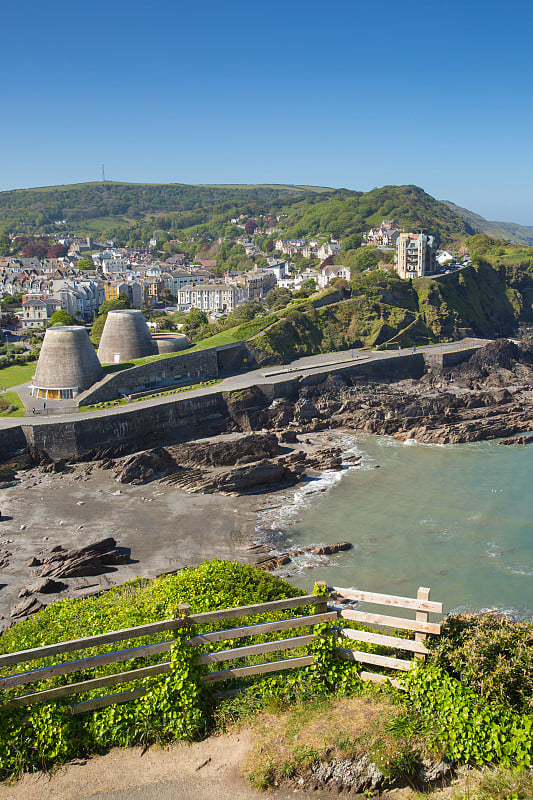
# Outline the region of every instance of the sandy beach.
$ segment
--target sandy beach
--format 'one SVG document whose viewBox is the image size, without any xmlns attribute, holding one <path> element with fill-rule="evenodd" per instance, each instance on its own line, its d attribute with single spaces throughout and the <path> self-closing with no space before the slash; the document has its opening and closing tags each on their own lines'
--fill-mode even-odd
<svg viewBox="0 0 533 800">
<path fill-rule="evenodd" d="M 4 618 L 1 622 L 5 626 L 13 606 L 20 602 L 19 591 L 33 581 L 27 563 L 32 557 L 47 554 L 57 545 L 69 549 L 82 547 L 110 536 L 114 537 L 119 547 L 131 548 L 131 563 L 109 567 L 103 575 L 67 579 L 68 589 L 58 595 L 40 596 L 41 603 L 66 596 L 83 596 L 121 584 L 138 576 L 152 577 L 216 557 L 248 562 L 255 559 L 248 549 L 254 539 L 256 516 L 252 509 L 258 505 L 258 496 L 235 496 L 190 494 L 178 488 L 157 482 L 139 486 L 118 484 L 107 470 L 95 469 L 88 478 L 82 478 L 83 468 L 75 467 L 71 473 L 45 474 L 37 468 L 19 474 L 18 483 L 0 491 L 2 518 L 0 525 L 0 550 L 9 552 L 0 577 L 0 613 Z"/>
</svg>

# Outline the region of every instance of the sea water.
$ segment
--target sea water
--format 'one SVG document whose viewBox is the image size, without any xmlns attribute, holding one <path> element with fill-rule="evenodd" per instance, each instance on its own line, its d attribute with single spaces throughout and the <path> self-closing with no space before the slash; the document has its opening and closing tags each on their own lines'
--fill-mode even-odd
<svg viewBox="0 0 533 800">
<path fill-rule="evenodd" d="M 259 523 L 281 550 L 344 541 L 352 542 L 354 549 L 328 557 L 301 555 L 279 573 L 306 590 L 317 580 L 326 580 L 328 584 L 414 597 L 419 586 L 431 587 L 431 598 L 443 602 L 445 613 L 460 610 L 495 610 L 531 619 L 533 612 L 533 446 L 503 446 L 496 442 L 441 446 L 398 442 L 388 437 L 346 434 L 335 438 L 345 454 L 362 456 L 357 466 L 347 466 L 342 472 L 329 472 L 285 492 L 279 508 L 264 512 Z"/>
</svg>

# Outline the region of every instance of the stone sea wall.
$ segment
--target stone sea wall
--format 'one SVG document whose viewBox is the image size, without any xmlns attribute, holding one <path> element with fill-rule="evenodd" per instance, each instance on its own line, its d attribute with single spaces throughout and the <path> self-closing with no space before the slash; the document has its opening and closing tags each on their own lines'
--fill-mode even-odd
<svg viewBox="0 0 533 800">
<path fill-rule="evenodd" d="M 212 392 L 193 398 L 169 398 L 168 402 L 147 406 L 137 404 L 120 408 L 113 412 L 107 411 L 97 416 L 88 415 L 70 422 L 38 422 L 0 430 L 0 458 L 5 458 L 27 445 L 34 445 L 55 459 L 82 456 L 96 449 L 136 442 L 142 449 L 172 439 L 185 441 L 208 435 L 231 416 L 224 392 Z M 340 374 L 386 382 L 410 378 L 420 379 L 427 365 L 428 356 L 420 352 L 407 355 L 397 355 L 372 361 L 325 367 L 319 372 L 302 377 L 280 372 L 274 381 L 258 383 L 253 388 L 270 401 L 276 398 L 294 399 L 302 387 L 320 385 L 329 374 Z M 450 359 L 465 360 L 476 348 L 457 353 L 431 355 L 431 364 L 437 366 L 438 360 Z M 189 355 L 204 357 L 205 361 L 195 360 L 194 364 L 204 363 L 208 367 L 217 355 L 216 351 L 200 351 Z M 174 359 L 164 359 L 163 364 Z M 230 352 L 229 357 L 238 357 Z M 124 373 L 118 373 L 119 380 Z"/>
<path fill-rule="evenodd" d="M 99 382 L 77 397 L 78 405 L 86 405 L 113 400 L 123 394 L 129 394 L 148 389 L 196 382 L 216 378 L 220 372 L 233 369 L 237 370 L 243 366 L 243 358 L 246 352 L 242 343 L 238 342 L 224 346 L 191 352 L 182 352 L 172 356 L 108 374 Z"/>
</svg>

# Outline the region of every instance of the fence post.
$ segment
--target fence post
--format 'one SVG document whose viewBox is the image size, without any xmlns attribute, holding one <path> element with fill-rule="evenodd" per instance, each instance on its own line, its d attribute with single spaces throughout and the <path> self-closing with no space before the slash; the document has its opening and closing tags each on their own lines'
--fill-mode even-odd
<svg viewBox="0 0 533 800">
<path fill-rule="evenodd" d="M 317 599 L 315 603 L 315 613 L 319 614 L 327 612 L 327 607 L 328 595 L 317 595 Z M 315 584 L 315 588 L 318 587 L 327 587 L 327 583 L 324 581 L 317 581 Z"/>
<path fill-rule="evenodd" d="M 430 588 L 424 587 L 419 587 L 417 593 L 417 600 L 422 600 L 426 601 L 429 600 L 430 594 Z M 429 622 L 429 613 L 422 611 L 416 611 L 416 622 Z M 423 643 L 427 640 L 427 634 L 421 633 L 415 633 L 415 641 Z M 415 653 L 414 656 L 416 660 L 425 660 L 425 654 Z"/>
</svg>

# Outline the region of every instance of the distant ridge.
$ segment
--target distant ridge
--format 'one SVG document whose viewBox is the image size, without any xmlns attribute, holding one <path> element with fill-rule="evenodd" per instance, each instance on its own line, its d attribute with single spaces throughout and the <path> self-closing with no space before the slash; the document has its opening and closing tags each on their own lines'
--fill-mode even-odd
<svg viewBox="0 0 533 800">
<path fill-rule="evenodd" d="M 473 227 L 478 229 L 482 232 L 499 239 L 505 239 L 513 243 L 523 245 L 533 246 L 533 226 L 523 226 L 517 223 L 509 222 L 489 221 L 474 212 L 459 206 L 450 201 L 441 201 L 453 211 L 460 216 Z"/>
<path fill-rule="evenodd" d="M 363 233 L 383 220 L 393 218 L 405 229 L 435 234 L 441 245 L 449 246 L 479 232 L 522 245 L 533 245 L 533 228 L 511 223 L 493 222 L 448 201 L 438 201 L 416 185 L 384 186 L 365 192 L 340 188 L 277 184 L 173 184 L 130 183 L 107 180 L 0 192 L 0 234 L 13 231 L 55 233 L 65 224 L 65 230 L 86 235 L 108 232 L 109 238 L 116 238 L 119 225 L 123 241 L 136 228 L 138 239 L 148 239 L 161 221 L 174 236 L 182 230 L 218 237 L 226 235 L 224 227 L 232 217 L 277 216 L 284 238 L 312 237 L 323 234 L 343 241 L 343 249 L 358 247 Z"/>
</svg>

